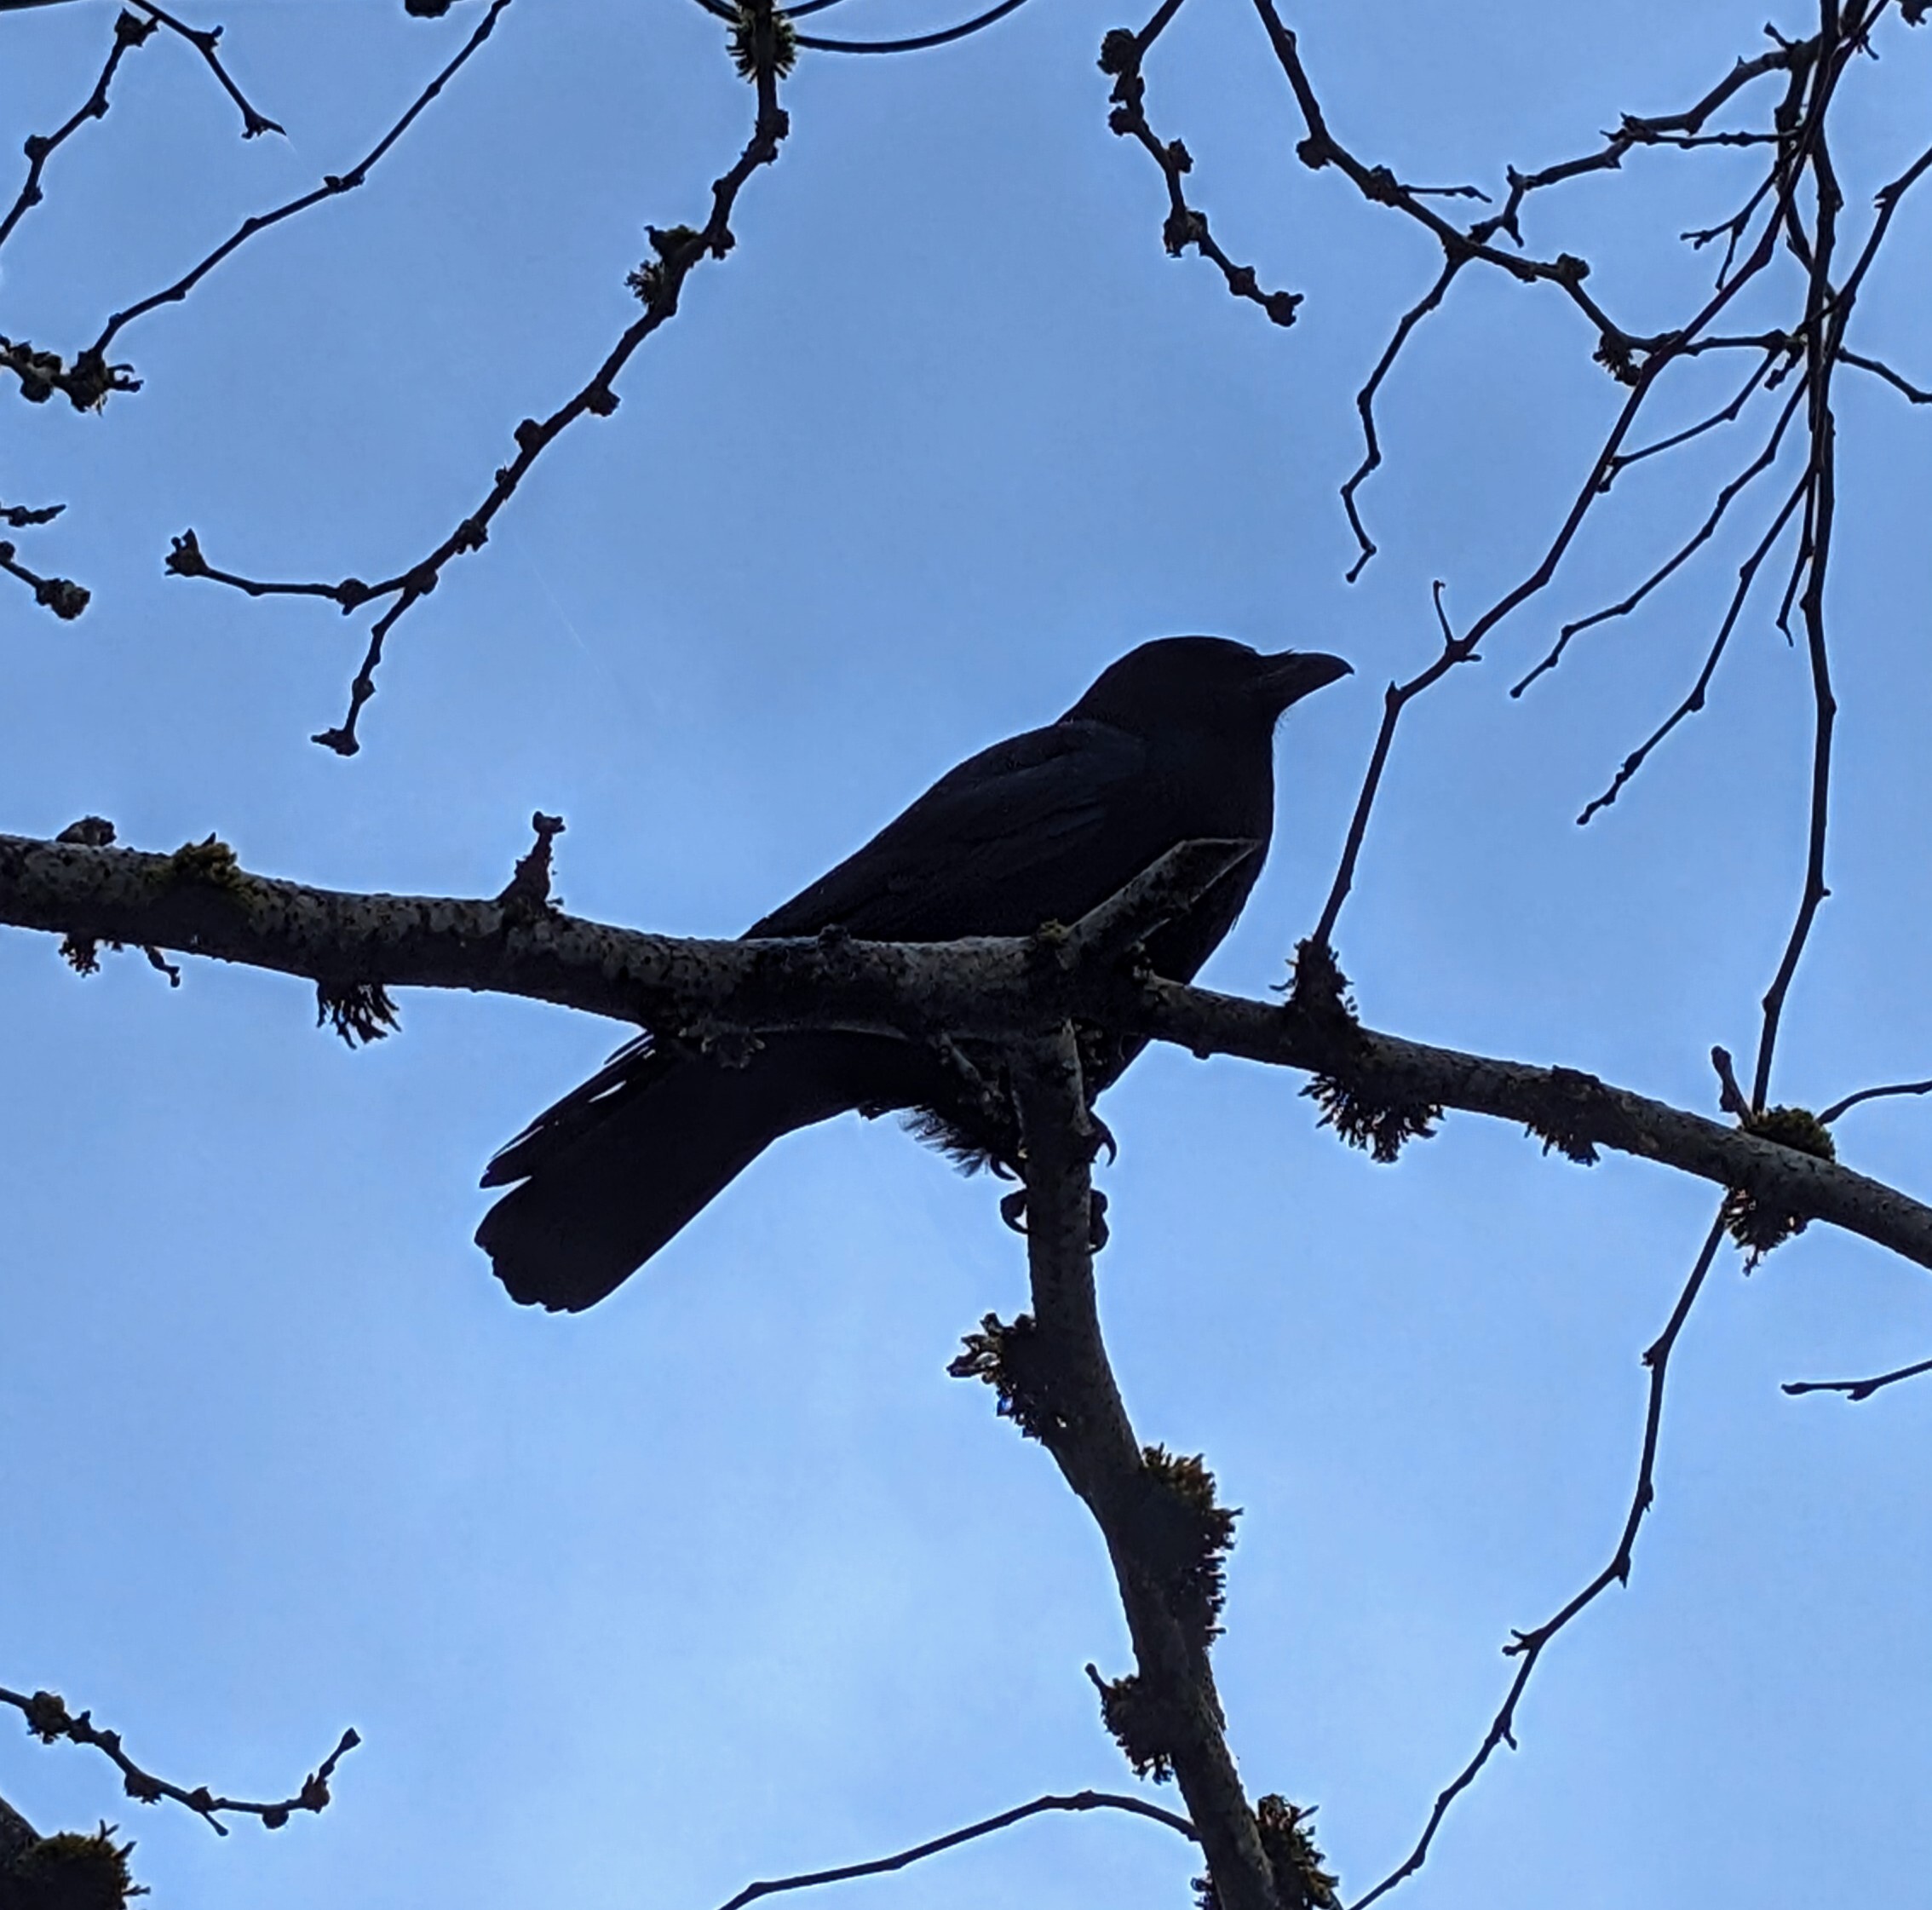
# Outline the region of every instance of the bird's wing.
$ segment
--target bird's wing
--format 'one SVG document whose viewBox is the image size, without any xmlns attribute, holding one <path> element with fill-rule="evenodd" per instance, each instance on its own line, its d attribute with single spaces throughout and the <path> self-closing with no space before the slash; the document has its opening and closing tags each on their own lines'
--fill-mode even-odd
<svg viewBox="0 0 1932 1910">
<path fill-rule="evenodd" d="M 1108 724 L 1066 720 L 994 745 L 953 769 L 857 852 L 748 930 L 752 937 L 805 936 L 835 924 L 860 937 L 885 940 L 946 940 L 965 935 L 1031 934 L 1047 918 L 1070 920 L 1119 889 L 1168 844 L 1149 843 L 1125 799 L 1147 766 L 1144 744 Z"/>
<path fill-rule="evenodd" d="M 1145 764 L 1145 745 L 1128 734 L 1100 723 L 1065 721 L 994 745 L 952 770 L 864 847 L 749 930 L 753 937 L 809 935 L 835 923 L 863 938 L 941 941 L 967 935 L 1031 934 L 1047 918 L 1072 919 L 1120 888 L 1170 843 L 1147 841 L 1144 820 L 1126 800 Z M 620 1047 L 601 1070 L 541 1114 L 489 1161 L 482 1185 L 503 1186 L 530 1176 L 572 1148 L 678 1064 L 647 1033 Z"/>
</svg>

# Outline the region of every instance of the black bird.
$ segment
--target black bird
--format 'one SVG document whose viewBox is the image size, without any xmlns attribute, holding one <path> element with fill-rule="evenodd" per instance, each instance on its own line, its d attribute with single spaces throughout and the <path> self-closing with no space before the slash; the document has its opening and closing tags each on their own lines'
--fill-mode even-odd
<svg viewBox="0 0 1932 1910">
<path fill-rule="evenodd" d="M 1157 974 L 1187 981 L 1233 926 L 1259 872 L 1274 820 L 1273 730 L 1288 705 L 1351 670 L 1346 661 L 1322 653 L 1262 653 L 1224 638 L 1186 636 L 1146 642 L 1110 666 L 1058 722 L 991 746 L 952 770 L 855 854 L 746 931 L 750 937 L 806 937 L 835 925 L 861 939 L 919 941 L 1032 934 L 1049 919 L 1072 923 L 1182 841 L 1209 838 L 1253 839 L 1261 849 L 1224 876 L 1187 912 L 1150 936 L 1145 952 Z M 966 1163 L 1011 1159 L 1013 1144 L 968 1094 L 958 1074 L 910 1042 L 848 1033 L 784 1033 L 769 1037 L 745 1066 L 733 1067 L 642 1035 L 505 1148 L 487 1165 L 485 1187 L 520 1182 L 486 1214 L 475 1236 L 516 1301 L 576 1312 L 604 1298 L 781 1135 L 848 1111 L 911 1110 L 914 1129 Z M 1118 1076 L 1136 1049 L 1122 1044 L 1096 1070 L 1095 1091 Z"/>
</svg>

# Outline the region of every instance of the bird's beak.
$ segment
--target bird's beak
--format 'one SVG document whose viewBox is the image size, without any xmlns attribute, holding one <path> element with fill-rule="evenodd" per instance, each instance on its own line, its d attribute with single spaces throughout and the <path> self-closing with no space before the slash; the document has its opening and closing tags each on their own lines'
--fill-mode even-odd
<svg viewBox="0 0 1932 1910">
<path fill-rule="evenodd" d="M 1261 685 L 1279 711 L 1334 681 L 1353 673 L 1352 665 L 1341 658 L 1327 653 L 1287 651 L 1263 656 Z"/>
</svg>

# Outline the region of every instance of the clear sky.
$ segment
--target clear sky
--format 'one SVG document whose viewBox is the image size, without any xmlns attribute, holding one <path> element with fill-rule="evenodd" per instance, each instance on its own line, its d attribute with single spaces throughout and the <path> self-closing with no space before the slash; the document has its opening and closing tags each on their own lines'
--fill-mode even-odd
<svg viewBox="0 0 1932 1910">
<path fill-rule="evenodd" d="M 482 494 L 516 422 L 579 383 L 634 312 L 644 225 L 700 221 L 749 125 L 750 96 L 690 0 L 528 0 L 361 191 L 245 247 L 186 302 L 129 328 L 143 390 L 83 417 L 7 395 L 0 501 L 66 501 L 21 555 L 81 578 L 94 607 L 72 626 L 0 591 L 0 829 L 43 835 L 97 811 L 127 843 L 168 849 L 217 830 L 251 868 L 352 889 L 492 893 L 505 880 L 535 808 L 563 813 L 559 888 L 573 910 L 676 933 L 734 933 L 865 837 L 941 770 L 992 739 L 1051 718 L 1107 659 L 1176 630 L 1340 651 L 1360 671 L 1283 729 L 1279 820 L 1268 872 L 1205 980 L 1260 994 L 1313 923 L 1379 710 L 1381 684 L 1433 654 L 1436 577 L 1458 618 L 1515 581 L 1584 469 L 1619 392 L 1561 297 L 1472 280 L 1393 383 L 1384 407 L 1388 466 L 1363 494 L 1383 554 L 1352 588 L 1337 486 L 1358 455 L 1353 394 L 1404 304 L 1427 286 L 1433 249 L 1291 152 L 1299 132 L 1251 11 L 1191 0 L 1149 66 L 1149 112 L 1232 253 L 1308 298 L 1298 324 L 1273 328 L 1199 260 L 1165 257 L 1160 181 L 1111 134 L 1088 0 L 1042 0 L 972 41 L 894 60 L 808 57 L 786 89 L 794 133 L 746 190 L 738 244 L 619 387 L 623 403 L 543 458 L 486 549 L 400 625 L 354 762 L 305 739 L 337 719 L 366 622 L 163 576 L 169 536 L 193 524 L 213 562 L 271 576 L 377 575 L 428 549 Z M 313 1024 L 311 992 L 267 975 L 189 964 L 179 989 L 126 956 L 82 981 L 44 936 L 0 938 L 0 1683 L 52 1685 L 155 1769 L 248 1795 L 290 1788 L 352 1723 L 337 1804 L 272 1836 L 119 1801 L 92 1754 L 0 1730 L 0 1792 L 44 1826 L 120 1821 L 160 1907 L 568 1904 L 710 1910 L 750 1877 L 840 1863 L 1046 1791 L 1130 1784 L 1080 1668 L 1127 1668 L 1124 1629 L 1098 1539 L 1049 1462 L 944 1372 L 957 1338 L 1024 1303 L 1024 1267 L 992 1189 L 892 1128 L 848 1119 L 781 1144 L 609 1304 L 575 1320 L 516 1309 L 469 1243 L 493 1149 L 623 1032 L 526 1003 L 408 996 L 403 1033 L 352 1055 Z M 1251 1790 L 1320 1803 L 1325 1846 L 1359 1893 L 1401 1856 L 1505 1689 L 1510 1628 L 1543 1619 L 1602 1563 L 1625 1515 L 1644 1396 L 1640 1363 L 1710 1220 L 1711 1194 L 1661 1170 L 1616 1159 L 1585 1171 L 1494 1124 L 1454 1118 L 1392 1169 L 1342 1148 L 1295 1077 L 1150 1054 L 1107 1103 L 1114 1240 L 1101 1264 L 1111 1342 L 1139 1430 L 1203 1453 L 1244 1509 L 1220 1678 Z M 1858 1407 L 1778 1384 L 1932 1355 L 1925 1274 L 1819 1228 L 1743 1279 L 1727 1252 L 1679 1349 L 1659 1499 L 1630 1585 L 1547 1656 L 1497 1765 L 1405 1890 L 1417 1910 L 1906 1902 L 1932 1871 L 1931 1384 Z M 1702 511 L 1739 441 L 1630 482 L 1549 601 L 1417 706 L 1338 943 L 1371 1022 L 1715 1107 L 1710 1046 L 1746 1050 L 1800 884 L 1809 695 L 1803 657 L 1749 618 L 1707 710 L 1586 831 L 1572 819 L 1694 674 L 1742 545 L 1720 538 L 1709 563 L 1514 703 L 1505 696 L 1562 619 L 1622 593 Z M 110 113 L 55 155 L 46 200 L 0 255 L 0 332 L 72 351 L 109 310 L 166 282 L 243 217 L 340 171 L 469 32 L 474 0 L 410 21 L 394 0 L 230 0 L 223 51 L 287 139 L 241 143 L 237 115 L 178 42 L 129 56 Z M 1925 717 L 1931 438 L 1876 385 L 1842 392 L 1844 502 L 1831 607 L 1843 709 L 1829 905 L 1789 1013 L 1774 1097 L 1811 1103 L 1932 1069 Z M 1756 50 L 1760 2 L 1320 0 L 1290 9 L 1339 135 L 1413 180 L 1493 187 L 1581 150 L 1623 112 L 1668 110 Z M 1194 1866 L 1169 1833 L 1125 1820 L 1049 1821 L 822 1902 L 1175 1910 Z M 1635 157 L 1537 211 L 1532 245 L 1582 253 L 1632 322 L 1669 323 L 1710 268 L 1668 235 L 1727 216 L 1753 159 Z M 86 96 L 112 29 L 94 1 L 0 16 L 0 149 L 53 128 Z M 1844 154 L 1853 210 L 1924 139 L 1923 36 L 1893 24 Z M 1866 299 L 1864 347 L 1932 377 L 1923 348 L 1932 198 L 1910 202 Z M 1886 1102 L 1846 1117 L 1845 1157 L 1922 1191 L 1932 1105 Z M 855 0 L 828 18 L 848 34 L 929 24 L 911 4 Z"/>
</svg>

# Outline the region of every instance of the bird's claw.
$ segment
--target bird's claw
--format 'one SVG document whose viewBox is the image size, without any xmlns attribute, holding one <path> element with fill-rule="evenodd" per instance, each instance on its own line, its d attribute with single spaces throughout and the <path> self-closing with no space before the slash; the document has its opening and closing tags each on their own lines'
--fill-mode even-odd
<svg viewBox="0 0 1932 1910">
<path fill-rule="evenodd" d="M 1108 1204 L 1107 1196 L 1096 1188 L 1090 1192 L 1089 1237 L 1090 1250 L 1098 1252 L 1108 1244 L 1111 1232 L 1106 1218 Z M 1026 1234 L 1027 1190 L 1021 1188 L 1004 1195 L 998 1203 L 998 1211 L 1003 1223 L 1016 1233 Z"/>
</svg>

